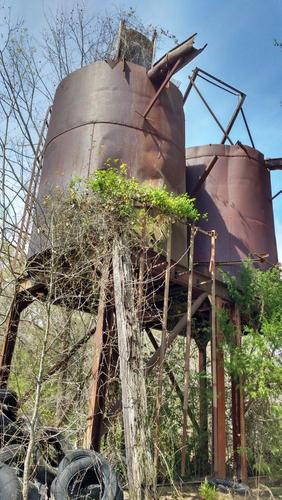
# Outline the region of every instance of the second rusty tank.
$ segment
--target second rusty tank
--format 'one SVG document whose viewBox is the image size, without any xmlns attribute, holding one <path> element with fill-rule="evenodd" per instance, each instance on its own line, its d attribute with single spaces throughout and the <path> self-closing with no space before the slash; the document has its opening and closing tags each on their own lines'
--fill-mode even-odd
<svg viewBox="0 0 282 500">
<path fill-rule="evenodd" d="M 259 263 L 264 268 L 277 262 L 277 254 L 271 194 L 270 174 L 266 166 L 263 154 L 251 147 L 237 145 L 233 146 L 217 144 L 186 148 L 187 182 L 187 192 L 192 193 L 212 158 L 216 156 L 217 160 L 207 178 L 195 193 L 198 209 L 203 213 L 208 213 L 208 220 L 201 224 L 204 229 L 208 230 L 215 229 L 218 235 L 216 247 L 216 261 L 225 270 L 235 273 L 239 268 L 240 261 L 248 257 Z M 204 268 L 208 264 L 210 257 L 210 244 L 208 238 L 198 235 L 195 242 L 195 260 L 200 268 Z"/>
</svg>

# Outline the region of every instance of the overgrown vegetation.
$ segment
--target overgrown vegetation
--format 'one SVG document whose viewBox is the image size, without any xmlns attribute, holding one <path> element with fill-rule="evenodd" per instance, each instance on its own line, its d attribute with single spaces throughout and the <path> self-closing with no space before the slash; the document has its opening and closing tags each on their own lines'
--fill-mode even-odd
<svg viewBox="0 0 282 500">
<path fill-rule="evenodd" d="M 82 446 L 87 414 L 87 401 L 91 379 L 93 340 L 88 334 L 93 326 L 93 317 L 85 314 L 86 310 L 95 314 L 99 292 L 101 272 L 105 260 L 110 259 L 113 237 L 120 232 L 126 237 L 127 249 L 139 258 L 142 247 L 146 254 L 152 246 L 162 252 L 167 233 L 168 223 L 201 217 L 190 199 L 169 194 L 166 189 L 140 185 L 136 180 L 127 177 L 125 165 L 115 169 L 110 162 L 107 170 L 100 170 L 88 179 L 73 179 L 67 196 L 57 190 L 56 197 L 44 199 L 45 227 L 40 226 L 41 243 L 53 253 L 47 252 L 40 268 L 48 284 L 52 278 L 53 293 L 45 304 L 37 299 L 23 314 L 11 381 L 21 398 L 23 414 L 28 418 L 33 408 L 38 369 L 38 360 L 41 350 L 41 334 L 49 321 L 49 330 L 40 400 L 40 416 L 37 432 L 45 425 L 58 425 L 65 429 L 75 446 Z M 234 328 L 227 313 L 221 314 L 221 325 L 225 335 L 226 369 L 228 374 L 242 375 L 246 397 L 247 449 L 250 474 L 279 475 L 281 464 L 281 404 L 280 400 L 281 376 L 281 307 L 282 291 L 279 268 L 264 272 L 255 269 L 246 261 L 239 280 L 227 275 L 225 279 L 231 297 L 240 309 L 243 326 L 243 340 L 241 349 L 233 344 Z M 159 479 L 178 480 L 180 475 L 180 451 L 182 403 L 170 380 L 165 376 L 163 388 L 163 402 L 161 410 L 160 453 Z M 198 349 L 193 341 L 190 393 L 190 409 L 192 416 L 187 455 L 189 477 L 202 474 L 201 452 L 201 436 L 199 428 L 199 385 L 204 375 L 207 383 L 206 395 L 208 408 L 211 401 L 209 359 L 207 374 L 199 374 L 196 364 Z M 114 418 L 102 445 L 103 452 L 115 466 L 126 482 L 122 421 L 120 416 Z M 161 315 L 156 298 L 163 286 L 164 274 L 159 274 L 157 281 L 153 276 L 154 261 L 147 260 L 145 272 L 144 289 L 149 291 L 142 298 L 142 315 L 147 311 L 154 315 L 159 329 L 161 324 Z M 178 386 L 183 387 L 183 365 L 184 339 L 179 337 L 168 353 L 167 362 L 172 366 Z M 118 379 L 118 364 L 116 358 L 109 362 L 108 398 L 104 412 L 108 415 L 120 394 Z M 157 378 L 154 372 L 147 378 L 148 427 L 154 429 L 155 405 L 157 389 Z M 195 316 L 192 331 L 208 339 L 210 332 L 209 322 Z M 143 331 L 145 363 L 154 352 Z M 138 274 L 136 272 L 133 285 L 136 301 L 139 293 Z M 106 349 L 117 351 L 116 341 L 110 338 Z M 53 373 L 53 367 L 61 363 L 71 353 L 70 357 Z M 30 263 L 30 272 L 34 272 L 38 263 Z M 80 347 L 73 352 L 73 346 L 82 340 Z M 111 278 L 107 290 L 112 290 Z M 75 303 L 76 311 L 69 310 Z M 209 462 L 211 453 L 206 449 Z M 211 437 L 209 432 L 208 441 L 210 446 Z M 160 336 L 155 332 L 158 343 Z"/>
<path fill-rule="evenodd" d="M 137 179 L 127 177 L 127 166 L 123 163 L 117 168 L 112 167 L 113 163 L 119 164 L 119 160 L 114 160 L 109 159 L 104 170 L 98 170 L 91 175 L 86 181 L 78 178 L 73 179 L 70 188 L 71 199 L 76 203 L 85 202 L 85 197 L 89 192 L 93 192 L 97 199 L 98 203 L 102 204 L 104 210 L 109 211 L 116 219 L 118 223 L 122 221 L 130 219 L 131 224 L 141 219 L 146 210 L 149 218 L 153 219 L 163 217 L 169 218 L 170 222 L 180 221 L 185 222 L 193 220 L 195 222 L 199 220 L 200 215 L 195 206 L 194 199 L 190 198 L 186 193 L 179 195 L 169 191 L 166 185 L 157 188 L 149 185 L 142 185 Z"/>
<path fill-rule="evenodd" d="M 160 252 L 164 253 L 164 243 L 169 225 L 177 221 L 185 223 L 199 219 L 200 215 L 189 197 L 170 194 L 165 187 L 158 188 L 142 185 L 135 179 L 127 177 L 125 164 L 117 168 L 107 165 L 109 169 L 96 171 L 89 179 L 74 179 L 67 195 L 57 190 L 53 197 L 49 196 L 44 201 L 44 217 L 37 221 L 39 231 L 37 236 L 42 250 L 41 257 L 29 263 L 28 273 L 35 276 L 38 271 L 49 292 L 43 304 L 38 298 L 23 314 L 13 366 L 11 385 L 18 392 L 22 405 L 22 411 L 29 422 L 38 404 L 38 417 L 30 421 L 35 425 L 31 430 L 35 444 L 43 425 L 57 425 L 65 429 L 72 442 L 82 447 L 88 409 L 87 401 L 91 382 L 92 353 L 96 350 L 92 340 L 103 268 L 111 261 L 113 244 L 119 234 L 122 240 L 124 254 L 135 256 L 132 261 L 134 278 L 131 284 L 134 300 L 139 304 L 139 317 L 150 311 L 157 329 L 161 328 L 162 312 L 155 297 L 163 291 L 164 271 L 154 276 L 154 267 Z M 174 477 L 180 438 L 181 402 L 172 395 L 162 409 L 162 429 L 159 446 L 161 454 L 161 477 Z M 124 439 L 121 420 L 117 415 L 103 443 L 103 450 L 126 481 L 126 471 L 124 467 Z M 109 414 L 121 393 L 118 377 L 117 339 L 109 334 L 104 352 L 116 353 L 108 361 L 107 371 L 109 377 L 105 415 Z M 148 428 L 154 429 L 156 386 L 156 373 L 149 378 L 147 384 L 149 409 Z M 146 256 L 141 298 L 138 271 L 141 252 Z M 113 303 L 113 280 L 111 274 L 107 284 L 106 296 L 110 308 Z M 145 338 L 145 331 L 140 330 L 144 345 L 144 360 L 152 356 L 152 349 Z M 147 253 L 153 246 L 157 252 L 153 260 L 146 257 Z M 178 416 L 173 427 L 167 431 L 169 422 L 176 416 L 175 410 Z M 171 388 L 165 382 L 164 393 L 171 394 Z M 44 355 L 39 377 L 39 357 Z M 180 349 L 179 368 L 183 361 Z M 42 336 L 45 344 L 42 352 Z M 35 362 L 29 362 L 31 354 Z M 91 317 L 85 316 L 86 310 Z M 56 305 L 64 312 L 60 313 Z M 72 346 L 79 345 L 77 349 Z"/>
<path fill-rule="evenodd" d="M 159 345 L 162 317 L 160 305 L 163 292 L 164 272 L 155 273 L 159 255 L 165 255 L 164 246 L 169 224 L 176 222 L 198 221 L 200 217 L 191 198 L 170 194 L 165 187 L 156 189 L 140 184 L 134 179 L 127 178 L 125 165 L 119 165 L 119 160 L 109 159 L 105 170 L 100 170 L 89 179 L 74 179 L 67 198 L 58 189 L 53 197 L 45 200 L 42 208 L 46 215 L 34 222 L 39 242 L 44 250 L 41 263 L 35 261 L 28 264 L 31 276 L 39 271 L 48 292 L 47 298 L 38 295 L 22 315 L 11 377 L 11 386 L 19 395 L 21 406 L 20 415 L 36 442 L 44 425 L 54 425 L 63 429 L 74 446 L 82 446 L 87 419 L 89 389 L 92 378 L 92 364 L 95 348 L 94 331 L 103 263 L 111 261 L 113 237 L 122 233 L 126 242 L 125 250 L 135 254 L 133 287 L 134 299 L 140 304 L 139 315 L 144 320 L 145 312 L 151 314 L 156 340 Z M 13 22 L 9 12 L 1 21 L 5 29 L 1 43 L 0 58 L 1 114 L 3 131 L 1 138 L 1 180 L 2 188 L 0 204 L 1 240 L 1 286 L 0 309 L 2 338 L 6 330 L 8 316 L 17 276 L 12 258 L 20 224 L 21 209 L 33 161 L 43 114 L 53 98 L 53 92 L 60 80 L 72 71 L 98 59 L 112 58 L 119 19 L 125 19 L 127 24 L 151 36 L 155 28 L 150 26 L 146 29 L 131 10 L 89 19 L 79 2 L 71 11 L 60 11 L 49 17 L 41 45 L 34 41 L 22 21 Z M 244 339 L 240 349 L 233 346 L 234 328 L 227 315 L 221 315 L 222 327 L 225 333 L 226 368 L 228 373 L 243 376 L 246 397 L 247 449 L 250 474 L 281 475 L 282 438 L 281 375 L 282 296 L 280 275 L 277 267 L 263 274 L 245 263 L 239 285 L 233 277 L 226 277 L 230 295 L 239 306 L 243 322 Z M 173 368 L 175 383 L 164 376 L 161 415 L 159 479 L 172 482 L 179 479 L 182 405 L 176 386 L 183 387 L 184 339 L 180 335 L 167 354 L 168 366 Z M 120 397 L 119 366 L 116 340 L 110 335 L 105 345 L 106 361 L 104 368 L 109 377 L 106 406 L 101 410 L 111 424 L 103 436 L 102 450 L 115 466 L 126 484 L 123 425 L 120 415 L 112 415 L 112 408 Z M 198 370 L 198 348 L 192 340 L 189 408 L 191 412 L 187 456 L 189 477 L 205 474 L 199 458 L 203 452 L 203 434 L 197 425 L 200 419 L 199 388 L 201 381 L 206 381 L 206 403 L 210 410 L 211 395 L 209 358 L 207 374 Z M 157 384 L 156 371 L 147 378 L 148 427 L 154 431 Z M 146 256 L 153 247 L 156 251 L 155 259 L 147 259 L 142 282 L 144 294 L 140 295 L 140 278 L 137 267 L 142 253 Z M 192 332 L 210 336 L 209 318 L 204 322 L 195 317 Z M 154 352 L 144 329 L 141 333 L 145 363 Z M 211 434 L 204 440 L 205 468 L 211 465 Z M 229 418 L 228 439 L 228 465 L 231 472 L 233 458 L 230 443 L 230 422 Z M 185 300 L 170 314 L 178 318 L 185 310 Z M 113 283 L 110 277 L 107 288 L 108 305 L 114 305 L 111 296 Z M 202 494 L 213 499 L 213 493 L 204 482 Z M 31 428 L 35 403 L 39 410 L 39 418 L 34 421 L 35 427 Z M 43 351 L 44 357 L 39 378 L 39 360 Z M 36 391 L 41 394 L 38 402 L 35 398 Z M 231 403 L 227 398 L 227 415 Z M 159 33 L 172 36 L 160 29 Z M 46 344 L 42 352 L 44 335 Z"/>
<path fill-rule="evenodd" d="M 281 357 L 282 347 L 282 290 L 281 271 L 277 266 L 264 272 L 254 268 L 250 261 L 245 261 L 243 265 L 239 280 L 231 276 L 223 275 L 231 297 L 238 306 L 241 314 L 243 339 L 241 347 L 236 347 L 233 341 L 235 330 L 226 311 L 221 317 L 221 325 L 225 335 L 225 345 L 228 356 L 227 366 L 229 373 L 242 376 L 246 400 L 247 450 L 250 474 L 261 475 L 280 476 L 282 464 L 282 407 L 281 403 L 282 369 Z"/>
</svg>

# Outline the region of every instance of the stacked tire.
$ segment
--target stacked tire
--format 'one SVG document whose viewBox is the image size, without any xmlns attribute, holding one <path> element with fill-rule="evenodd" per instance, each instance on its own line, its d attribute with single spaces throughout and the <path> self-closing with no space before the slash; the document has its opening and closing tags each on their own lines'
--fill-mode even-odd
<svg viewBox="0 0 282 500">
<path fill-rule="evenodd" d="M 17 396 L 15 392 L 5 389 L 0 389 L 0 500 L 22 500 L 22 486 L 21 479 L 26 451 L 28 437 L 21 420 L 17 418 L 18 406 Z M 28 500 L 40 500 L 39 490 L 34 483 L 30 482 L 29 485 Z"/>
<path fill-rule="evenodd" d="M 52 484 L 51 492 L 55 500 L 64 500 L 68 498 L 77 499 L 83 498 L 99 500 L 123 500 L 123 493 L 118 482 L 116 474 L 104 457 L 95 451 L 83 449 L 79 449 L 67 453 L 59 465 L 57 477 Z"/>
<path fill-rule="evenodd" d="M 57 500 L 70 499 L 123 500 L 123 493 L 118 483 L 117 476 L 107 461 L 99 454 L 93 451 L 84 449 L 74 450 L 59 429 L 51 427 L 45 427 L 41 432 L 32 456 L 32 473 L 29 487 L 28 500 L 52 499 Z M 22 500 L 22 479 L 24 464 L 29 438 L 25 422 L 17 417 L 18 406 L 17 395 L 12 391 L 0 388 L 0 500 Z"/>
</svg>

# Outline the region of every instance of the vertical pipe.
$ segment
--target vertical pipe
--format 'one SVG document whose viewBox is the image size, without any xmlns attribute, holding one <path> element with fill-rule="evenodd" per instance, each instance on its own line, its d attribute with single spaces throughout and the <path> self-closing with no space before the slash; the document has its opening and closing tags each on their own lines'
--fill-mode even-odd
<svg viewBox="0 0 282 500">
<path fill-rule="evenodd" d="M 247 481 L 247 465 L 246 450 L 245 427 L 245 413 L 244 394 L 242 381 L 242 377 L 233 377 L 232 382 L 233 395 L 232 402 L 234 397 L 234 409 L 232 406 L 233 432 L 233 438 L 234 460 L 236 468 L 237 477 L 243 481 Z M 235 305 L 233 311 L 233 320 L 236 330 L 235 345 L 240 348 L 241 344 L 241 320 L 238 306 Z"/>
<path fill-rule="evenodd" d="M 223 338 L 217 320 L 216 322 L 216 356 L 217 398 L 217 449 L 216 447 L 217 455 L 217 466 L 216 475 L 220 478 L 225 478 L 226 474 L 226 467 L 225 463 L 226 457 L 226 441 L 225 418 L 225 387 L 224 364 L 224 354 L 220 344 Z M 216 313 L 223 307 L 223 301 L 218 297 L 216 297 Z"/>
<path fill-rule="evenodd" d="M 188 272 L 187 302 L 187 314 L 186 337 L 186 345 L 184 367 L 184 381 L 183 404 L 183 423 L 182 434 L 181 457 L 181 475 L 184 476 L 186 472 L 187 437 L 188 406 L 189 400 L 190 367 L 190 353 L 191 345 L 192 323 L 192 302 L 193 280 L 194 245 L 195 232 L 195 228 L 192 224 L 191 228 Z"/>
<path fill-rule="evenodd" d="M 199 363 L 198 368 L 200 377 L 199 384 L 199 423 L 200 427 L 199 440 L 199 444 L 200 466 L 199 471 L 200 475 L 204 475 L 208 473 L 208 412 L 207 389 L 207 379 L 206 375 L 207 369 L 207 353 L 206 351 L 207 347 L 205 343 L 203 346 L 199 346 Z"/>
<path fill-rule="evenodd" d="M 162 327 L 162 332 L 160 350 L 160 356 L 158 376 L 158 381 L 156 403 L 156 417 L 155 415 L 156 427 L 154 445 L 154 465 L 157 471 L 158 464 L 159 450 L 159 436 L 160 414 L 162 399 L 163 373 L 165 357 L 167 342 L 167 337 L 168 333 L 167 329 L 168 311 L 170 280 L 171 258 L 172 234 L 172 230 L 171 223 L 169 223 L 167 238 L 166 272 L 165 273 L 164 296 L 163 312 Z"/>
<path fill-rule="evenodd" d="M 212 378 L 212 424 L 213 456 L 213 472 L 217 471 L 218 467 L 218 463 L 217 442 L 218 438 L 217 417 L 217 385 L 216 362 L 216 294 L 215 271 L 215 255 L 216 235 L 215 231 L 211 231 L 211 252 L 209 269 L 211 276 L 211 356 Z"/>
<path fill-rule="evenodd" d="M 239 452 L 240 444 L 240 424 L 239 401 L 238 397 L 239 393 L 238 381 L 238 377 L 233 375 L 231 378 L 232 407 L 232 424 L 233 446 L 234 473 L 234 474 L 238 480 L 241 476 L 240 467 L 240 456 Z"/>
</svg>

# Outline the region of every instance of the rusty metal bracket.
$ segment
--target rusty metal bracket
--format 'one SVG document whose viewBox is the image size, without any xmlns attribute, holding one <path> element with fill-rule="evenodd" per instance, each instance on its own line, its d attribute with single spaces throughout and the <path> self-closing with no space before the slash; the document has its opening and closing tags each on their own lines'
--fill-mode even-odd
<svg viewBox="0 0 282 500">
<path fill-rule="evenodd" d="M 158 98 L 177 69 L 180 65 L 182 61 L 182 58 L 179 58 L 176 62 L 173 67 L 168 73 L 166 77 L 157 91 L 155 95 L 151 100 L 148 105 L 145 111 L 142 115 L 145 120 L 147 116 L 151 110 Z"/>
<path fill-rule="evenodd" d="M 282 170 L 282 158 L 267 158 L 266 160 L 265 158 L 265 163 L 266 167 L 270 170 Z"/>
<path fill-rule="evenodd" d="M 189 83 L 183 97 L 183 105 L 185 103 L 193 87 L 194 87 L 197 93 L 205 105 L 212 116 L 223 133 L 223 136 L 221 140 L 221 144 L 225 144 L 227 139 L 232 146 L 233 144 L 229 136 L 229 135 L 238 116 L 240 112 L 242 116 L 248 135 L 250 141 L 253 148 L 255 147 L 251 133 L 242 107 L 245 99 L 246 98 L 246 94 L 216 77 L 199 68 L 196 67 L 189 78 Z M 204 97 L 196 85 L 195 81 L 197 77 L 201 78 L 210 84 L 215 86 L 225 91 L 239 97 L 239 102 L 236 107 L 232 115 L 228 124 L 225 130 L 222 125 Z"/>
<path fill-rule="evenodd" d="M 203 102 L 212 116 L 223 133 L 226 137 L 226 138 L 232 146 L 233 144 L 233 143 L 231 139 L 229 138 L 228 134 L 216 116 L 214 112 L 209 105 L 198 88 L 195 82 L 195 80 L 194 82 L 190 76 L 189 78 L 192 85 L 195 89 L 200 98 Z"/>
<path fill-rule="evenodd" d="M 199 177 L 199 179 L 196 185 L 193 189 L 191 195 L 191 196 L 195 196 L 195 195 L 200 189 L 204 183 L 206 179 L 215 165 L 218 159 L 218 155 L 214 155 L 211 159 L 204 171 L 201 177 Z"/>
<path fill-rule="evenodd" d="M 244 151 L 247 157 L 251 160 L 252 160 L 252 158 L 249 153 L 247 148 L 238 140 L 236 144 Z"/>
<path fill-rule="evenodd" d="M 194 82 L 198 74 L 199 70 L 198 68 L 195 68 L 192 72 L 188 86 L 183 96 L 183 105 L 184 105 L 193 87 L 192 81 L 193 82 Z"/>
<path fill-rule="evenodd" d="M 241 93 L 239 102 L 228 124 L 226 128 L 225 132 L 221 141 L 221 144 L 224 144 L 234 124 L 239 113 L 242 109 L 242 106 L 246 96 L 245 94 Z"/>
<path fill-rule="evenodd" d="M 277 197 L 282 193 L 282 190 L 278 191 L 272 198 L 273 201 L 276 197 Z"/>
<path fill-rule="evenodd" d="M 255 147 L 251 133 L 249 128 L 245 114 L 243 110 L 243 108 L 240 109 L 241 113 L 245 126 L 247 130 L 248 135 L 253 148 L 255 149 Z"/>
</svg>

